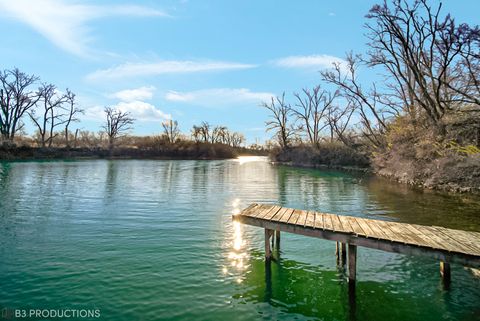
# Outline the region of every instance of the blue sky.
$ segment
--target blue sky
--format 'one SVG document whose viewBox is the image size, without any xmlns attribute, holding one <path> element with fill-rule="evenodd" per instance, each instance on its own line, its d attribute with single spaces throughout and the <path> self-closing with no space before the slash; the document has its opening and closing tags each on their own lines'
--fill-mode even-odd
<svg viewBox="0 0 480 321">
<path fill-rule="evenodd" d="M 134 133 L 143 135 L 160 133 L 162 120 L 169 117 L 178 120 L 182 131 L 188 132 L 192 125 L 205 120 L 214 125 L 220 124 L 244 133 L 250 143 L 258 139 L 262 142 L 270 136 L 263 128 L 268 113 L 258 106 L 260 102 L 286 91 L 287 95 L 302 88 L 320 83 L 319 70 L 330 67 L 333 61 L 340 61 L 349 50 L 360 53 L 366 51 L 363 25 L 369 8 L 380 0 L 339 0 L 335 1 L 307 0 L 298 1 L 260 0 L 227 1 L 221 0 L 113 1 L 22 0 L 0 0 L 0 31 L 2 35 L 1 69 L 17 67 L 26 72 L 38 75 L 43 81 L 54 83 L 61 89 L 68 87 L 78 95 L 79 104 L 87 111 L 78 128 L 99 131 L 103 118 L 103 106 L 113 106 L 132 113 L 136 120 Z M 480 2 L 475 0 L 445 0 L 445 11 L 451 12 L 459 21 L 477 25 Z"/>
</svg>

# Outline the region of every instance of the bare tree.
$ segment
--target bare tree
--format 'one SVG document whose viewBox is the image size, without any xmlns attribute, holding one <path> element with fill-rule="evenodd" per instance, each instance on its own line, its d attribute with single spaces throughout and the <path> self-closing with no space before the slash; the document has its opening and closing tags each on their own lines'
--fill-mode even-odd
<svg viewBox="0 0 480 321">
<path fill-rule="evenodd" d="M 272 97 L 270 103 L 263 102 L 260 107 L 266 108 L 270 113 L 270 120 L 266 121 L 267 131 L 274 131 L 278 142 L 281 148 L 288 148 L 292 137 L 295 133 L 293 126 L 289 123 L 288 118 L 291 108 L 285 101 L 285 93 L 283 93 L 281 97 Z"/>
<path fill-rule="evenodd" d="M 211 133 L 210 132 L 210 127 L 211 127 L 209 123 L 204 121 L 200 126 L 199 129 L 200 135 L 204 143 L 205 142 L 209 142 Z"/>
<path fill-rule="evenodd" d="M 213 130 L 212 129 L 211 137 L 210 139 L 211 143 L 222 143 L 227 144 L 229 139 L 229 132 L 227 127 L 225 126 L 215 126 Z"/>
<path fill-rule="evenodd" d="M 472 28 L 466 24 L 457 25 L 451 15 L 441 16 L 442 2 L 435 7 L 430 6 L 427 0 L 417 0 L 412 2 L 404 0 L 393 0 L 390 6 L 386 1 L 381 5 L 374 5 L 367 16 L 372 22 L 367 24 L 370 51 L 367 63 L 371 66 L 382 66 L 386 71 L 387 76 L 391 81 L 387 83 L 388 92 L 384 92 L 384 97 L 388 97 L 391 104 L 396 100 L 405 108 L 414 116 L 417 108 L 424 112 L 429 122 L 442 137 L 445 133 L 445 125 L 442 120 L 445 114 L 463 107 L 467 103 L 480 107 L 479 84 L 478 66 L 479 56 L 478 52 L 480 35 L 479 27 Z"/>
<path fill-rule="evenodd" d="M 295 107 L 291 109 L 291 112 L 301 124 L 300 129 L 305 131 L 309 141 L 312 145 L 316 146 L 320 143 L 321 133 L 329 124 L 326 120 L 326 114 L 337 95 L 337 91 L 333 94 L 326 90 L 322 90 L 321 86 L 316 86 L 311 90 L 304 88 L 301 93 L 294 93 L 294 95 L 297 100 Z"/>
<path fill-rule="evenodd" d="M 103 128 L 108 138 L 109 151 L 113 151 L 115 140 L 121 135 L 130 130 L 134 120 L 130 115 L 130 113 L 121 111 L 110 107 L 105 107 L 104 111 L 106 115 L 106 122 Z"/>
<path fill-rule="evenodd" d="M 30 110 L 37 102 L 39 98 L 35 90 L 31 88 L 38 80 L 39 78 L 33 75 L 29 75 L 20 71 L 19 69 L 15 68 L 12 70 L 8 70 L 0 71 L 0 134 L 3 140 L 13 141 L 16 132 L 22 129 L 24 125 L 22 118 L 26 112 Z"/>
<path fill-rule="evenodd" d="M 357 72 L 358 66 L 361 61 L 361 57 L 348 54 L 346 61 L 346 66 L 335 62 L 333 70 L 325 70 L 321 72 L 323 79 L 328 82 L 338 86 L 339 94 L 347 100 L 349 105 L 354 107 L 358 111 L 363 127 L 363 135 L 376 147 L 381 147 L 385 145 L 384 135 L 387 130 L 387 124 L 388 118 L 394 115 L 399 115 L 399 111 L 394 106 L 386 104 L 379 99 L 379 95 L 374 84 L 371 91 L 365 92 L 357 77 Z"/>
<path fill-rule="evenodd" d="M 237 132 L 233 132 L 230 136 L 230 145 L 233 147 L 239 147 L 245 142 L 245 138 L 243 134 Z"/>
<path fill-rule="evenodd" d="M 333 142 L 335 133 L 338 139 L 346 145 L 351 147 L 353 141 L 346 135 L 347 129 L 348 131 L 350 121 L 356 109 L 350 104 L 348 104 L 342 108 L 338 106 L 334 105 L 330 105 L 327 112 L 327 121 L 329 125 L 330 129 L 330 141 Z"/>
<path fill-rule="evenodd" d="M 55 85 L 51 84 L 43 84 L 38 91 L 38 95 L 39 99 L 37 104 L 38 110 L 34 109 L 29 110 L 28 114 L 38 130 L 41 146 L 44 147 L 48 144 L 48 148 L 52 146 L 53 139 L 58 135 L 54 133 L 55 128 L 63 124 L 65 122 L 62 118 L 66 115 L 62 105 L 66 102 L 66 96 L 59 93 Z"/>
<path fill-rule="evenodd" d="M 193 140 L 198 143 L 199 142 L 201 141 L 201 130 L 200 126 L 198 126 L 194 125 L 192 128 L 191 133 Z"/>
<path fill-rule="evenodd" d="M 175 143 L 180 134 L 180 131 L 178 127 L 178 122 L 171 119 L 170 119 L 163 121 L 162 125 L 165 137 L 166 137 L 169 143 Z"/>
<path fill-rule="evenodd" d="M 65 143 L 66 147 L 70 147 L 69 134 L 69 127 L 72 122 L 78 122 L 79 120 L 78 115 L 84 113 L 84 110 L 77 107 L 76 99 L 76 95 L 67 88 L 65 96 L 65 102 L 69 105 L 65 108 L 67 112 L 66 114 L 64 134 L 65 136 Z M 74 141 L 76 141 L 78 134 L 78 129 L 76 129 L 74 137 Z"/>
</svg>

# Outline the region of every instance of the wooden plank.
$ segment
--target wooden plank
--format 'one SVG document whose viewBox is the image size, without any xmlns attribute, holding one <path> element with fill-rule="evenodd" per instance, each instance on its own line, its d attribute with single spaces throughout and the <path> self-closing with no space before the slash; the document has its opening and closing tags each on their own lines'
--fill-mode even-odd
<svg viewBox="0 0 480 321">
<path fill-rule="evenodd" d="M 422 239 L 417 236 L 417 233 L 413 233 L 410 229 L 407 228 L 405 223 L 387 222 L 387 223 L 391 230 L 397 233 L 398 234 L 403 236 L 404 240 L 403 242 L 406 243 L 422 246 L 424 242 Z"/>
<path fill-rule="evenodd" d="M 419 245 L 415 238 L 408 234 L 408 230 L 404 228 L 403 229 L 401 225 L 397 225 L 396 223 L 387 221 L 383 223 L 386 224 L 390 230 L 394 233 L 399 237 L 399 241 L 403 243 L 415 245 Z"/>
<path fill-rule="evenodd" d="M 430 229 L 434 234 L 436 234 L 440 237 L 446 242 L 450 244 L 452 249 L 457 248 L 459 252 L 470 253 L 473 251 L 467 246 L 461 242 L 456 240 L 456 239 L 444 233 L 436 227 L 431 227 L 435 230 L 433 231 Z"/>
<path fill-rule="evenodd" d="M 308 211 L 307 217 L 305 222 L 305 226 L 308 227 L 315 228 L 315 212 L 311 211 Z"/>
<path fill-rule="evenodd" d="M 314 212 L 315 218 L 315 229 L 319 229 L 324 230 L 324 219 L 323 214 L 318 212 Z"/>
<path fill-rule="evenodd" d="M 391 229 L 387 221 L 384 221 L 379 220 L 375 221 L 376 225 L 385 233 L 390 241 L 399 242 L 404 243 L 404 238 L 396 232 Z"/>
<path fill-rule="evenodd" d="M 444 243 L 438 241 L 438 239 L 434 233 L 427 229 L 425 229 L 425 226 L 413 224 L 410 224 L 409 228 L 416 230 L 421 237 L 425 239 L 425 241 L 424 246 L 428 246 L 435 249 L 445 249 L 447 250 Z"/>
<path fill-rule="evenodd" d="M 298 210 L 296 208 L 290 217 L 287 223 L 290 224 L 296 225 L 294 224 L 296 224 L 298 219 L 300 216 L 301 210 Z"/>
<path fill-rule="evenodd" d="M 467 232 L 468 234 L 464 233 L 460 233 L 463 231 L 448 229 L 441 227 L 436 227 L 432 227 L 432 228 L 456 245 L 462 252 L 466 253 L 470 253 L 480 255 L 480 249 L 478 246 L 480 245 L 480 241 L 475 241 L 475 239 L 470 237 L 472 236 Z"/>
<path fill-rule="evenodd" d="M 338 215 L 330 214 L 331 218 L 331 219 L 333 226 L 334 231 L 344 232 L 340 221 L 338 217 Z"/>
<path fill-rule="evenodd" d="M 478 254 L 480 254 L 480 237 L 477 237 L 478 233 L 458 230 L 448 229 L 436 227 L 438 229 L 448 230 L 445 232 L 453 236 L 467 246 L 471 248 Z"/>
<path fill-rule="evenodd" d="M 270 220 L 273 216 L 274 218 L 275 214 L 282 208 L 279 206 L 273 206 L 271 210 L 262 217 L 262 219 L 265 219 Z"/>
<path fill-rule="evenodd" d="M 334 225 L 335 231 L 343 232 L 345 233 L 349 233 L 350 231 L 349 225 L 347 225 L 344 227 L 341 220 L 340 221 L 339 215 L 332 215 L 332 222 Z"/>
<path fill-rule="evenodd" d="M 240 215 L 244 215 L 248 216 L 250 215 L 261 208 L 262 205 L 260 204 L 255 203 L 240 212 Z"/>
<path fill-rule="evenodd" d="M 350 223 L 350 221 L 351 217 L 349 216 L 338 215 L 338 217 L 342 225 L 344 232 L 353 234 L 355 233 Z"/>
<path fill-rule="evenodd" d="M 456 250 L 456 246 L 451 245 L 451 244 L 438 236 L 436 231 L 432 230 L 429 229 L 428 226 L 424 226 L 416 225 L 412 224 L 412 227 L 416 228 L 418 231 L 430 239 L 430 244 L 436 249 L 441 249 L 449 251 L 454 251 Z"/>
<path fill-rule="evenodd" d="M 413 225 L 409 224 L 405 224 L 405 227 L 411 231 L 411 233 L 415 234 L 416 236 L 422 240 L 422 242 L 421 242 L 423 247 L 436 248 L 438 247 L 438 244 L 433 241 L 429 236 L 424 234 L 421 230 L 415 228 Z"/>
<path fill-rule="evenodd" d="M 456 252 L 463 252 L 462 250 L 463 246 L 461 242 L 459 242 L 453 238 L 447 237 L 437 229 L 434 227 L 428 226 L 424 226 L 423 229 L 428 229 L 437 239 L 437 243 L 441 243 L 446 247 L 448 247 L 449 251 Z M 468 251 L 469 254 L 472 251 Z"/>
<path fill-rule="evenodd" d="M 383 232 L 381 228 L 379 228 L 377 224 L 374 223 L 377 221 L 369 219 L 364 219 L 368 224 L 372 232 L 373 237 L 379 239 L 384 239 L 388 240 L 389 239 L 387 235 Z"/>
<path fill-rule="evenodd" d="M 355 220 L 360 226 L 365 233 L 367 237 L 378 237 L 378 234 L 371 228 L 369 224 L 369 220 L 367 220 L 363 218 L 355 217 Z"/>
<path fill-rule="evenodd" d="M 269 219 L 273 221 L 278 221 L 282 216 L 285 212 L 289 210 L 288 208 L 283 207 L 271 218 Z"/>
<path fill-rule="evenodd" d="M 269 211 L 273 206 L 274 205 L 264 204 L 260 204 L 260 206 L 250 213 L 248 216 L 253 217 L 261 217 L 265 215 L 265 213 Z"/>
<path fill-rule="evenodd" d="M 301 210 L 298 218 L 296 224 L 305 227 L 305 223 L 307 218 L 308 212 L 309 211 Z"/>
<path fill-rule="evenodd" d="M 389 240 L 391 239 L 387 231 L 385 231 L 377 224 L 378 220 L 370 220 L 369 218 L 369 226 L 370 226 L 372 230 L 374 230 L 376 234 L 380 236 L 379 239 Z"/>
<path fill-rule="evenodd" d="M 332 214 L 322 213 L 324 224 L 324 229 L 327 230 L 334 231 L 334 227 L 332 221 Z"/>
<path fill-rule="evenodd" d="M 358 223 L 356 219 L 353 217 L 349 217 L 348 220 L 352 229 L 354 234 L 366 236 L 366 234 L 365 232 Z"/>
<path fill-rule="evenodd" d="M 258 203 L 254 203 L 250 204 L 247 208 L 243 209 L 240 213 L 242 215 L 249 215 L 246 213 L 248 213 L 256 207 L 260 206 L 259 205 Z"/>
<path fill-rule="evenodd" d="M 294 210 L 289 208 L 290 209 L 287 209 L 280 219 L 278 221 L 280 222 L 287 223 L 291 215 L 292 215 Z"/>
</svg>

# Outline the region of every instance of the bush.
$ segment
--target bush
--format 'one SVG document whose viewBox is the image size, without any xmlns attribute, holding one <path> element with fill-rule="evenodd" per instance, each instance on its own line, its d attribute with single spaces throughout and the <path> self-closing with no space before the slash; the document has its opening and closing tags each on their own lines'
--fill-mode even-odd
<svg viewBox="0 0 480 321">
<path fill-rule="evenodd" d="M 345 166 L 368 167 L 370 163 L 368 157 L 362 153 L 338 142 L 332 143 L 322 143 L 318 146 L 301 145 L 282 150 L 278 149 L 273 151 L 272 157 L 274 161 L 280 162 L 291 163 L 294 165 L 311 166 L 321 166 L 338 167 Z"/>
</svg>

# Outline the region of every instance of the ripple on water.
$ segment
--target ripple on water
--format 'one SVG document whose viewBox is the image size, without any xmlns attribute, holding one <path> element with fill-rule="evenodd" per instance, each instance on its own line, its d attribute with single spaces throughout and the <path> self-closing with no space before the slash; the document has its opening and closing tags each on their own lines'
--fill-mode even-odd
<svg viewBox="0 0 480 321">
<path fill-rule="evenodd" d="M 253 202 L 279 203 L 286 206 L 422 224 L 427 221 L 431 224 L 480 230 L 478 218 L 479 202 L 462 200 L 400 188 L 395 189 L 393 184 L 334 171 L 321 171 L 271 166 L 264 158 L 220 161 L 97 161 L 0 163 L 0 306 L 43 308 L 100 308 L 105 320 L 169 319 L 182 320 L 251 320 L 255 319 L 302 320 L 344 320 L 352 317 L 345 269 L 335 265 L 334 243 L 295 235 L 283 234 L 280 260 L 266 267 L 263 257 L 263 234 L 260 228 L 232 224 L 231 214 Z M 450 292 L 443 291 L 439 282 L 437 262 L 428 259 L 398 255 L 360 248 L 358 252 L 358 274 L 356 320 L 404 320 L 406 315 L 412 319 L 435 320 L 473 319 L 480 314 L 480 281 L 460 266 L 453 265 L 454 284 Z"/>
</svg>

